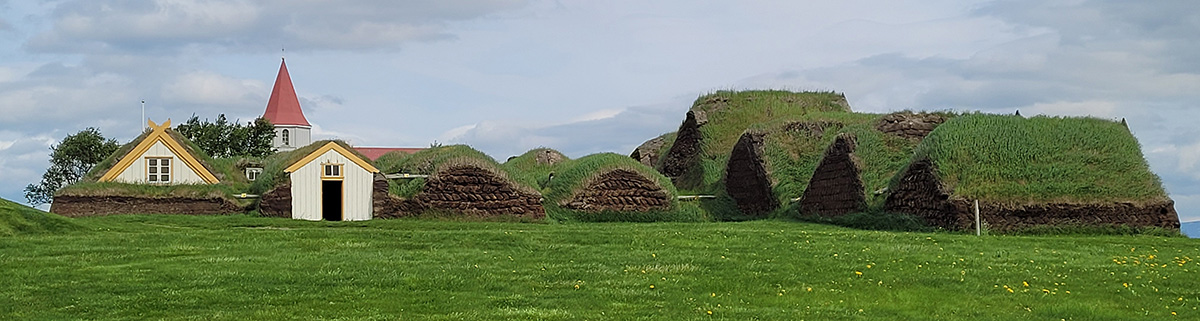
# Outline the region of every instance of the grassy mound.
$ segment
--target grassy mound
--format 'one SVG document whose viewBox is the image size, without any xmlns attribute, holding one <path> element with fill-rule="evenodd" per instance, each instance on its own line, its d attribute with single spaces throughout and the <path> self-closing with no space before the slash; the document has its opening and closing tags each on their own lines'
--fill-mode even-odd
<svg viewBox="0 0 1200 321">
<path fill-rule="evenodd" d="M 491 157 L 466 145 L 449 145 L 430 148 L 405 156 L 388 153 L 378 159 L 375 165 L 385 173 L 399 173 L 419 175 L 433 175 L 442 167 L 455 164 L 468 163 L 500 173 L 507 179 L 511 179 L 524 186 L 532 188 L 538 186 L 536 180 L 530 175 L 515 175 L 507 166 L 501 166 Z M 423 178 L 389 180 L 389 192 L 395 195 L 403 197 L 412 197 L 421 192 L 427 180 Z"/>
<path fill-rule="evenodd" d="M 850 112 L 849 107 L 843 95 L 832 92 L 795 92 L 772 90 L 751 91 L 720 91 L 699 97 L 688 112 L 695 120 L 695 129 L 686 121 L 656 168 L 669 175 L 674 175 L 670 167 L 682 167 L 678 177 L 672 177 L 679 188 L 686 191 L 700 193 L 712 193 L 720 189 L 719 184 L 731 149 L 745 130 L 756 124 L 782 120 L 798 119 L 811 113 L 826 112 Z M 680 150 L 683 145 L 697 146 L 699 151 L 687 150 Z M 698 129 L 698 135 L 686 133 Z M 685 141 L 697 138 L 699 142 Z M 675 165 L 681 161 L 687 164 Z"/>
<path fill-rule="evenodd" d="M 50 233 L 54 233 L 72 231 L 81 229 L 81 227 L 67 218 L 39 210 L 4 199 L 0 199 L 0 236 L 6 236 L 27 234 Z"/>
<path fill-rule="evenodd" d="M 587 156 L 561 164 L 559 170 L 547 187 L 544 204 L 550 218 L 562 221 L 628 221 L 637 222 L 660 221 L 702 221 L 706 219 L 704 214 L 697 205 L 680 203 L 677 199 L 678 191 L 667 177 L 627 156 L 613 153 L 601 153 Z M 665 191 L 668 207 L 638 211 L 630 210 L 613 210 L 591 211 L 570 209 L 564 203 L 569 202 L 602 177 L 616 171 L 622 171 L 632 173 L 645 179 L 644 181 L 636 177 L 632 180 L 611 183 L 637 185 L 636 189 Z"/>
<path fill-rule="evenodd" d="M 1120 122 L 1091 118 L 1061 117 L 1034 117 L 1026 119 L 1019 116 L 974 114 L 952 119 L 936 129 L 914 150 L 913 161 L 928 158 L 936 167 L 936 174 L 946 189 L 958 197 L 991 201 L 1024 203 L 1041 202 L 1071 203 L 1164 200 L 1167 196 L 1158 176 L 1151 172 L 1135 137 Z"/>
<path fill-rule="evenodd" d="M 519 156 L 510 159 L 502 165 L 508 172 L 522 177 L 522 181 L 533 181 L 540 190 L 544 190 L 550 182 L 550 174 L 560 170 L 563 164 L 570 162 L 571 160 L 561 153 L 556 150 L 548 148 L 538 148 L 529 151 Z"/>
</svg>

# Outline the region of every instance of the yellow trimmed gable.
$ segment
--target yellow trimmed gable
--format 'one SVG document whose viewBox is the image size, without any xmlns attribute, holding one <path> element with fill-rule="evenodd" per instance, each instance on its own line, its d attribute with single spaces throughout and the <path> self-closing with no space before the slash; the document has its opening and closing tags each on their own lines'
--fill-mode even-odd
<svg viewBox="0 0 1200 321">
<path fill-rule="evenodd" d="M 357 165 L 367 171 L 373 173 L 381 172 L 379 170 L 361 158 L 335 142 L 331 141 L 319 148 L 285 169 L 284 173 L 292 173 L 316 159 L 326 152 L 333 150 L 350 160 Z"/>
<path fill-rule="evenodd" d="M 127 154 L 121 159 L 98 180 L 101 182 L 109 182 L 113 181 L 132 165 L 143 158 L 141 157 L 153 146 L 160 142 L 164 145 L 205 182 L 211 184 L 215 184 L 219 182 L 217 178 L 206 168 L 177 141 L 166 132 L 170 125 L 169 119 L 160 125 L 155 124 L 153 121 L 148 120 L 148 124 L 152 131 Z"/>
</svg>

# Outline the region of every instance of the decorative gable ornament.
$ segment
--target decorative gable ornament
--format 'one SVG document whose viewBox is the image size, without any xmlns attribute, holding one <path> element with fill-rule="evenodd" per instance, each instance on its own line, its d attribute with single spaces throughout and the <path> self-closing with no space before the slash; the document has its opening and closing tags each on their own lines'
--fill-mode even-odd
<svg viewBox="0 0 1200 321">
<path fill-rule="evenodd" d="M 151 131 L 127 154 L 123 157 L 98 180 L 102 182 L 117 182 L 139 184 L 154 184 L 165 185 L 188 184 L 215 184 L 220 181 L 193 155 L 178 141 L 167 132 L 171 123 L 169 119 L 160 125 L 148 120 L 148 124 Z"/>
</svg>

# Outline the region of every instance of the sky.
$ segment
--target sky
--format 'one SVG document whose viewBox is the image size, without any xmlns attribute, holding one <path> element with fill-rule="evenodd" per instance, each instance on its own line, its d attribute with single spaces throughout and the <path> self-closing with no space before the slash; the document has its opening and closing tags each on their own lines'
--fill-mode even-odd
<svg viewBox="0 0 1200 321">
<path fill-rule="evenodd" d="M 573 158 L 600 152 L 628 153 L 643 141 L 676 129 L 695 97 L 717 90 L 744 89 L 828 90 L 845 93 L 854 111 L 880 113 L 901 110 L 953 110 L 1127 119 L 1148 161 L 1176 203 L 1182 221 L 1200 220 L 1200 97 L 1200 7 L 1191 0 L 1145 2 L 1068 0 L 1018 1 L 928 0 L 771 1 L 637 0 L 406 0 L 323 1 L 319 0 L 156 0 L 0 1 L 0 169 L 0 197 L 23 202 L 23 187 L 37 181 L 48 166 L 50 147 L 66 136 L 91 126 L 125 144 L 142 130 L 142 99 L 148 119 L 181 122 L 190 117 L 252 120 L 263 113 L 282 56 L 286 62 L 315 139 L 338 138 L 359 146 L 427 147 L 433 144 L 468 144 L 500 160 L 540 146 L 554 148 Z"/>
</svg>

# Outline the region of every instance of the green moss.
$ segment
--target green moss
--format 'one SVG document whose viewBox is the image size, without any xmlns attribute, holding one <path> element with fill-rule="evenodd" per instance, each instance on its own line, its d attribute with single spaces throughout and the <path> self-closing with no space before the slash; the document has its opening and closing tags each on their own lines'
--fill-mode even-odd
<svg viewBox="0 0 1200 321">
<path fill-rule="evenodd" d="M 1006 202 L 1099 202 L 1164 200 L 1167 196 L 1158 176 L 1151 172 L 1135 137 L 1121 123 L 1094 118 L 1060 117 L 1024 117 L 1003 115 L 972 114 L 955 118 L 938 127 L 916 148 L 912 160 L 927 158 L 937 167 L 936 173 L 944 185 L 957 197 Z"/>
</svg>

